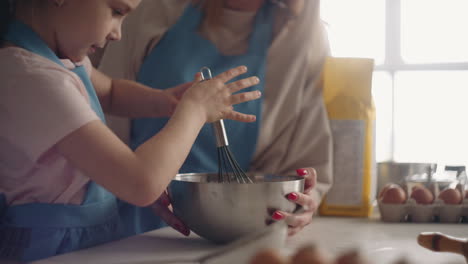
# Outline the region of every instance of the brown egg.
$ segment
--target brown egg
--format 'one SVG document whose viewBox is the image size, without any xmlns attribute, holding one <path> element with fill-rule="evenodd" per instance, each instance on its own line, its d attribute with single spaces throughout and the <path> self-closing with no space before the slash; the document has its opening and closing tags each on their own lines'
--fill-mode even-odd
<svg viewBox="0 0 468 264">
<path fill-rule="evenodd" d="M 358 251 L 352 250 L 354 251 L 345 252 L 347 253 L 343 254 L 336 259 L 335 263 L 340 264 L 365 264 L 369 263 L 367 259 L 362 256 Z"/>
<path fill-rule="evenodd" d="M 394 184 L 393 186 L 388 186 L 382 194 L 381 199 L 382 199 L 382 203 L 393 204 L 400 204 L 405 203 L 406 199 L 407 201 L 407 196 L 405 191 L 398 185 Z"/>
<path fill-rule="evenodd" d="M 457 189 L 451 188 L 450 188 L 443 190 L 439 195 L 439 199 L 443 200 L 445 204 L 459 204 L 461 203 L 463 198 L 462 197 L 461 192 Z"/>
<path fill-rule="evenodd" d="M 310 245 L 302 248 L 298 250 L 296 254 L 292 257 L 292 259 L 291 263 L 294 264 L 325 264 L 330 263 L 330 257 L 323 252 L 323 251 L 316 247 L 312 245 Z"/>
<path fill-rule="evenodd" d="M 411 196 L 410 197 L 414 199 L 418 204 L 431 204 L 434 200 L 434 196 L 430 190 L 422 186 L 416 186 L 412 188 Z"/>
<path fill-rule="evenodd" d="M 394 264 L 410 264 L 410 262 L 404 257 L 402 257 L 400 258 L 393 263 Z"/>
<path fill-rule="evenodd" d="M 249 263 L 252 264 L 287 264 L 288 262 L 284 260 L 282 256 L 280 256 L 278 252 L 272 249 L 264 249 L 266 250 L 262 250 L 255 255 L 251 260 Z"/>
<path fill-rule="evenodd" d="M 399 186 L 398 184 L 392 183 L 389 183 L 385 184 L 383 188 L 381 190 L 378 196 L 380 198 L 382 198 L 386 191 L 390 188 Z"/>
</svg>

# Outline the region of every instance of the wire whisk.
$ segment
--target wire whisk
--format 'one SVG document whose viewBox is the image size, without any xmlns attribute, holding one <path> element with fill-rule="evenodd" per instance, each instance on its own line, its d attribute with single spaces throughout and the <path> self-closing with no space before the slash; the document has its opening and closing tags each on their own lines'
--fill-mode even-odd
<svg viewBox="0 0 468 264">
<path fill-rule="evenodd" d="M 217 151 L 218 163 L 218 182 L 226 182 L 249 183 L 254 183 L 246 174 L 237 162 L 233 154 L 230 150 L 226 132 L 223 120 L 221 118 L 220 120 L 212 123 L 213 130 L 216 138 Z M 211 71 L 208 67 L 204 67 L 200 69 L 201 77 L 203 81 L 212 79 Z"/>
</svg>

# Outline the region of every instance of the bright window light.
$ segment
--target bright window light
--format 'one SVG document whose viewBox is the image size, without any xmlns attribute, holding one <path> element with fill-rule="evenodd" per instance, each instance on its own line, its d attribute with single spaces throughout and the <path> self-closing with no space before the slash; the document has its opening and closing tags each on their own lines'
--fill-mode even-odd
<svg viewBox="0 0 468 264">
<path fill-rule="evenodd" d="M 468 103 L 468 71 L 414 71 L 412 72 L 398 72 L 395 76 L 395 114 L 394 118 L 395 126 L 395 160 L 407 162 L 441 162 L 453 164 L 468 162 Z"/>
<path fill-rule="evenodd" d="M 333 56 L 338 57 L 355 57 L 374 58 L 376 64 L 383 64 L 385 48 L 384 44 L 385 32 L 385 4 L 384 0 L 355 0 L 351 1 L 335 0 L 326 0 L 321 2 L 321 9 L 322 19 L 328 24 L 328 32 Z"/>
<path fill-rule="evenodd" d="M 374 72 L 372 93 L 376 107 L 376 161 L 417 162 L 433 162 L 451 164 L 468 164 L 468 34 L 466 33 L 468 25 L 468 0 L 355 0 L 351 1 L 335 0 L 322 0 L 322 19 L 326 22 L 333 56 L 338 57 L 367 57 L 374 58 L 376 67 Z"/>
<path fill-rule="evenodd" d="M 388 72 L 380 71 L 376 71 L 373 73 L 372 88 L 373 97 L 376 111 L 376 125 L 375 123 L 376 131 L 376 161 L 385 161 L 392 158 L 392 145 L 391 147 L 392 139 L 392 106 L 393 102 L 392 97 L 392 80 L 391 76 Z"/>
<path fill-rule="evenodd" d="M 468 0 L 449 0 L 445 1 L 437 0 L 402 0 L 401 5 L 401 48 L 403 60 L 409 63 L 435 63 L 464 62 L 468 62 L 468 35 L 467 31 L 468 23 Z"/>
</svg>

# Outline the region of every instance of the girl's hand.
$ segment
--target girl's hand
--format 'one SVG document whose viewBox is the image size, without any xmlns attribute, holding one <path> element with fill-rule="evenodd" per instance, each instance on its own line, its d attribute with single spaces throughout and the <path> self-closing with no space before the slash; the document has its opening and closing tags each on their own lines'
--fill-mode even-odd
<svg viewBox="0 0 468 264">
<path fill-rule="evenodd" d="M 154 213 L 159 216 L 170 226 L 182 234 L 186 236 L 190 235 L 190 231 L 180 219 L 175 216 L 170 208 L 170 206 L 171 202 L 169 196 L 165 190 L 158 199 L 158 200 L 151 205 L 151 207 Z"/>
<path fill-rule="evenodd" d="M 307 225 L 311 223 L 313 214 L 317 208 L 318 204 L 313 198 L 311 194 L 312 189 L 316 186 L 316 178 L 317 178 L 315 169 L 311 168 L 305 168 L 296 170 L 297 174 L 304 177 L 305 179 L 304 193 L 298 193 L 294 192 L 287 195 L 287 198 L 291 201 L 296 203 L 301 206 L 304 210 L 297 214 L 293 214 L 281 211 L 277 211 L 273 213 L 272 218 L 275 220 L 281 220 L 285 219 L 289 227 L 288 234 L 290 236 L 294 235 L 304 228 Z"/>
<path fill-rule="evenodd" d="M 194 85 L 186 91 L 182 98 L 181 103 L 190 104 L 201 110 L 205 117 L 206 122 L 213 122 L 222 119 L 229 119 L 244 122 L 255 122 L 256 116 L 241 113 L 233 110 L 233 105 L 257 99 L 262 95 L 259 91 L 255 91 L 233 94 L 236 92 L 259 83 L 258 77 L 254 76 L 226 84 L 227 82 L 236 77 L 247 72 L 246 66 L 241 66 L 222 73 L 210 80 L 202 81 L 200 73 L 196 75 Z"/>
</svg>

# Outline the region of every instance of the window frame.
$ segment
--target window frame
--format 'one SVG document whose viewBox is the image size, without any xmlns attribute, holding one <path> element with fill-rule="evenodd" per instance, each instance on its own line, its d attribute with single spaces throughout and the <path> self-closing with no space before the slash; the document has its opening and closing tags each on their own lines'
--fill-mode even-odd
<svg viewBox="0 0 468 264">
<path fill-rule="evenodd" d="M 401 0 L 385 0 L 385 37 L 384 42 L 385 46 L 384 51 L 384 59 L 383 63 L 374 66 L 374 72 L 378 71 L 390 74 L 389 75 L 391 80 L 390 88 L 391 86 L 391 118 L 389 126 L 391 127 L 389 147 L 383 151 L 385 153 L 385 157 L 389 157 L 389 161 L 397 161 L 395 154 L 395 74 L 399 71 L 435 71 L 439 70 L 446 71 L 451 71 L 468 70 L 468 62 L 458 63 L 407 63 L 402 59 L 401 50 Z"/>
</svg>

